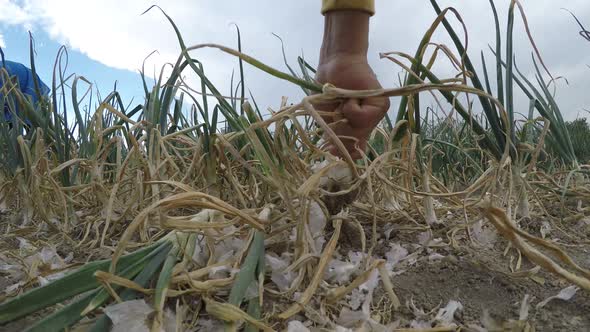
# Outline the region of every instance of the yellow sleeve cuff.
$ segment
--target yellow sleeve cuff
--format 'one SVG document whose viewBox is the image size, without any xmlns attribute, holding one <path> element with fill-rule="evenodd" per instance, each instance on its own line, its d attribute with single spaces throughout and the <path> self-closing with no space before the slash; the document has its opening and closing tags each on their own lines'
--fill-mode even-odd
<svg viewBox="0 0 590 332">
<path fill-rule="evenodd" d="M 375 9 L 374 0 L 322 0 L 322 8 L 321 13 L 324 14 L 330 11 L 345 10 L 355 10 L 368 12 L 371 16 L 375 13 Z"/>
</svg>

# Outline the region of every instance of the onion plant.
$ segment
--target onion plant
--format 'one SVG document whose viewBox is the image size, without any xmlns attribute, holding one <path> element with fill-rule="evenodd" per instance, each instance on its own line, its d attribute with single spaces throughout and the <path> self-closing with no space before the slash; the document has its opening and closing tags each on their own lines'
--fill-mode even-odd
<svg viewBox="0 0 590 332">
<path fill-rule="evenodd" d="M 503 46 L 500 31 L 500 22 L 493 0 L 490 1 L 496 28 L 496 42 L 492 52 L 496 59 L 495 73 L 497 90 L 493 92 L 483 52 L 481 57 L 484 76 L 480 76 L 461 39 L 446 17 L 452 9 L 441 10 L 436 1 L 431 0 L 431 4 L 438 16 L 423 38 L 414 57 L 404 56 L 411 61 L 410 75 L 406 79 L 405 85 L 411 85 L 427 80 L 437 84 L 441 82 L 430 69 L 436 56 L 436 51 L 429 60 L 425 59 L 425 52 L 430 43 L 433 32 L 441 23 L 451 38 L 458 53 L 457 65 L 463 71 L 461 79 L 465 82 L 469 80 L 476 89 L 483 90 L 497 98 L 498 106 L 482 95 L 478 97 L 482 112 L 485 116 L 485 124 L 471 110 L 471 105 L 466 108 L 454 94 L 442 92 L 443 97 L 462 118 L 471 133 L 477 137 L 479 145 L 488 152 L 490 156 L 498 162 L 509 156 L 512 161 L 513 183 L 518 187 L 519 205 L 518 213 L 523 216 L 528 216 L 528 199 L 525 188 L 527 161 L 531 161 L 532 150 L 519 149 L 523 143 L 535 144 L 536 143 L 519 140 L 526 137 L 516 137 L 517 123 L 515 116 L 518 112 L 514 106 L 515 82 L 523 93 L 531 100 L 529 114 L 534 109 L 542 117 L 551 124 L 545 139 L 558 153 L 558 157 L 565 163 L 577 168 L 577 162 L 572 143 L 559 108 L 552 95 L 539 67 L 540 55 L 529 34 L 535 53 L 532 60 L 535 70 L 536 85 L 532 84 L 519 70 L 514 61 L 513 42 L 513 30 L 515 10 L 520 4 L 515 0 L 511 1 L 507 19 L 507 35 Z M 412 131 L 418 133 L 422 131 L 422 121 L 419 94 L 402 97 L 398 112 L 398 120 L 409 119 Z M 529 124 L 539 136 L 542 129 L 529 115 Z M 449 146 L 449 141 L 429 141 L 436 146 Z M 455 137 L 451 142 L 460 142 L 461 138 Z M 384 55 L 390 59 L 393 55 Z"/>
<path fill-rule="evenodd" d="M 515 1 L 511 2 L 505 57 L 498 32 L 495 49 L 497 92 L 492 91 L 487 69 L 479 76 L 461 41 L 445 17 L 452 9 L 441 10 L 434 0 L 430 2 L 439 16 L 425 35 L 414 57 L 401 53 L 389 53 L 382 56 L 402 65 L 399 56 L 411 62 L 405 83 L 401 88 L 369 91 L 348 91 L 313 81 L 314 67 L 298 57 L 299 74 L 285 61 L 289 73 L 281 72 L 242 52 L 242 39 L 237 28 L 238 50 L 211 44 L 187 46 L 173 20 L 164 13 L 179 42 L 181 53 L 175 63 L 162 69 L 151 88 L 144 71 L 140 72 L 146 98 L 139 106 L 124 105 L 116 89 L 104 98 L 94 94 L 88 79 L 66 74 L 67 53 L 61 48 L 54 68 L 51 98 L 33 106 L 10 84 L 5 84 L 1 103 L 18 103 L 22 113 L 14 115 L 12 123 L 0 122 L 0 161 L 6 176 L 21 184 L 15 192 L 27 196 L 42 221 L 57 228 L 60 234 L 76 236 L 72 245 L 81 250 L 112 249 L 112 259 L 90 262 L 57 280 L 0 304 L 0 325 L 60 303 L 59 310 L 35 323 L 33 331 L 64 330 L 85 317 L 92 318 L 92 331 L 108 331 L 111 320 L 100 309 L 112 302 L 125 302 L 140 296 L 148 299 L 155 311 L 148 322 L 154 332 L 164 324 L 164 307 L 190 299 L 189 310 L 204 311 L 225 322 L 228 331 L 244 322 L 248 331 L 271 329 L 263 311 L 267 281 L 265 256 L 269 247 L 278 248 L 292 257 L 289 269 L 295 276 L 284 289 L 270 290 L 277 297 L 290 298 L 295 291 L 301 294 L 299 300 L 272 317 L 286 321 L 311 304 L 315 293 L 331 290 L 326 299 L 336 302 L 357 286 L 325 286 L 324 276 L 337 246 L 346 212 L 330 217 L 332 197 L 361 193 L 371 204 L 357 203 L 373 223 L 372 249 L 376 244 L 377 201 L 389 203 L 404 195 L 408 207 L 417 206 L 415 191 L 425 198 L 423 215 L 428 224 L 438 223 L 433 194 L 452 201 L 442 182 L 450 183 L 459 173 L 470 188 L 466 192 L 485 191 L 490 181 L 489 161 L 501 168 L 510 160 L 513 164 L 512 180 L 525 196 L 526 181 L 519 174 L 535 161 L 535 151 L 522 146 L 546 139 L 563 163 L 576 166 L 576 157 L 558 107 L 534 58 L 537 85 L 530 83 L 514 64 L 511 41 Z M 321 137 L 332 139 L 342 150 L 342 144 L 312 105 L 320 102 L 369 97 L 400 97 L 401 103 L 396 124 L 387 118 L 373 136 L 367 158 L 354 162 L 345 150 L 340 161 L 317 146 Z M 244 69 L 246 64 L 301 87 L 307 96 L 296 105 L 285 105 L 265 119 L 252 96 L 246 96 Z M 436 28 L 442 23 L 455 44 L 463 77 L 459 81 L 440 79 L 432 70 L 436 55 L 427 60 L 425 50 Z M 198 60 L 198 51 L 209 46 L 238 58 L 239 78 L 227 97 L 207 77 L 205 64 Z M 358 274 L 352 285 L 362 285 L 377 269 L 391 304 L 400 305 L 382 260 L 365 263 L 368 270 Z M 419 94 L 439 92 L 461 119 L 443 116 L 430 109 L 422 117 Z M 531 100 L 528 119 L 522 127 L 516 127 L 513 86 L 515 82 Z M 464 105 L 459 97 L 463 93 L 477 96 L 483 115 L 473 114 L 473 104 Z M 73 207 L 82 208 L 93 220 L 81 222 Z M 329 219 L 334 229 L 328 241 L 321 231 Z M 198 89 L 185 80 L 187 72 L 197 77 Z M 367 252 L 364 228 L 359 224 L 362 250 Z M 534 109 L 546 120 L 543 128 L 532 114 Z M 227 121 L 230 131 L 220 133 L 219 122 Z M 32 123 L 25 136 L 20 134 L 26 119 Z M 67 85 L 71 85 L 71 103 L 66 102 Z M 456 160 L 463 160 L 463 169 L 455 168 Z M 57 216 L 61 221 L 51 224 L 50 219 Z"/>
</svg>

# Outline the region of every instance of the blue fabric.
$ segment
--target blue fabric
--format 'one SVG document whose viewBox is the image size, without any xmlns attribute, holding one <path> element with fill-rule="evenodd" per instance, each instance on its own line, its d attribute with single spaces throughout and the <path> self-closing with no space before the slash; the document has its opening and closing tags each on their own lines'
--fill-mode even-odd
<svg viewBox="0 0 590 332">
<path fill-rule="evenodd" d="M 10 77 L 16 76 L 18 83 L 18 85 L 22 93 L 31 98 L 31 99 L 35 105 L 38 101 L 38 97 L 35 90 L 35 85 L 32 71 L 22 64 L 16 62 L 5 60 L 3 64 Z M 42 96 L 46 96 L 49 94 L 50 90 L 41 80 L 37 74 L 36 78 L 39 85 L 39 89 Z M 8 109 L 8 105 L 6 102 L 4 109 L 4 116 L 5 120 L 10 121 L 12 117 L 12 113 Z M 0 88 L 4 83 L 0 76 Z M 17 114 L 19 113 L 18 104 L 15 110 Z M 0 93 L 0 98 L 4 97 L 2 93 Z M 3 65 L 0 61 L 0 67 Z"/>
</svg>

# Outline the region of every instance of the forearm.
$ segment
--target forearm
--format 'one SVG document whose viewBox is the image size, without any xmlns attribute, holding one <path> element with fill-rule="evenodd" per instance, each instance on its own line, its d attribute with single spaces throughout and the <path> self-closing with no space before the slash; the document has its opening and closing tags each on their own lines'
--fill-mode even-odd
<svg viewBox="0 0 590 332">
<path fill-rule="evenodd" d="M 367 60 L 369 27 L 369 20 L 374 11 L 374 0 L 322 0 L 322 12 L 325 16 L 324 34 L 315 79 L 322 84 L 329 83 L 341 88 L 352 90 L 373 90 L 382 88 Z M 352 158 L 357 159 L 362 157 L 361 151 L 366 149 L 368 137 L 376 126 L 386 113 L 390 105 L 387 97 L 375 97 L 373 98 L 352 98 L 325 103 L 319 102 L 313 106 L 324 112 L 323 116 L 334 132 L 338 136 Z M 342 157 L 342 152 L 332 138 L 328 137 L 327 150 L 334 155 Z M 330 116 L 329 112 L 335 112 L 334 116 Z"/>
<path fill-rule="evenodd" d="M 319 62 L 324 63 L 328 62 L 335 57 L 351 56 L 358 57 L 366 57 L 368 49 L 368 41 L 370 13 L 365 11 L 353 10 L 338 10 L 325 13 L 325 18 L 324 33 Z"/>
</svg>

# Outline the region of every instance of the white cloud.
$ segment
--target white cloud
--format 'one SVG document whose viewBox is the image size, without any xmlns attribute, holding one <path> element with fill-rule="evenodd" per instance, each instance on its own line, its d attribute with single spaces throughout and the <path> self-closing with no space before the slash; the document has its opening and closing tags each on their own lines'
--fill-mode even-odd
<svg viewBox="0 0 590 332">
<path fill-rule="evenodd" d="M 6 48 L 6 46 L 4 38 L 2 34 L 0 32 L 0 48 L 4 48 L 2 49 Z"/>
<path fill-rule="evenodd" d="M 281 1 L 271 0 L 219 0 L 215 1 L 165 0 L 95 0 L 79 1 L 57 0 L 0 0 L 0 23 L 45 30 L 54 39 L 71 47 L 108 66 L 135 71 L 140 68 L 145 56 L 157 49 L 158 54 L 149 58 L 147 65 L 149 76 L 166 62 L 175 62 L 180 51 L 173 29 L 157 9 L 140 16 L 151 4 L 158 4 L 176 21 L 188 45 L 210 42 L 236 46 L 235 29 L 229 24 L 235 21 L 241 28 L 244 51 L 273 66 L 284 69 L 279 41 L 270 33 L 281 35 L 286 43 L 288 59 L 293 61 L 303 51 L 309 63 L 316 63 L 323 30 L 323 19 L 319 13 L 320 0 Z M 555 75 L 569 75 L 570 86 L 560 85 L 559 99 L 564 110 L 571 118 L 583 107 L 590 106 L 590 96 L 584 92 L 584 87 L 590 86 L 590 75 L 580 74 L 590 62 L 589 43 L 578 37 L 578 28 L 570 15 L 559 8 L 565 5 L 590 27 L 590 2 L 586 0 L 572 0 L 564 4 L 549 0 L 522 0 L 532 31 L 547 64 Z M 427 1 L 398 0 L 394 1 L 377 0 L 377 13 L 372 21 L 370 60 L 385 87 L 396 86 L 399 69 L 389 62 L 378 59 L 378 51 L 400 51 L 413 54 L 422 36 L 434 19 L 435 13 Z M 488 56 L 487 45 L 494 42 L 493 18 L 487 0 L 463 1 L 440 0 L 441 7 L 452 5 L 459 10 L 469 31 L 469 46 L 475 65 L 479 68 L 479 51 L 483 50 Z M 267 75 L 247 66 L 246 71 L 247 86 L 252 89 L 261 107 L 278 104 L 282 95 L 288 95 L 295 99 L 302 97 L 300 91 L 289 84 L 269 79 Z M 206 71 L 213 81 L 225 91 L 229 88 L 229 78 L 238 60 L 214 50 L 200 50 L 191 53 L 204 63 Z M 519 15 L 514 26 L 518 64 L 527 72 L 531 70 L 530 49 Z M 509 1 L 496 1 L 503 31 Z M 435 40 L 452 46 L 443 28 L 436 32 Z M 453 74 L 447 62 L 436 67 L 441 74 Z M 524 108 L 529 102 L 523 101 Z"/>
<path fill-rule="evenodd" d="M 27 24 L 27 28 L 33 18 L 32 18 L 26 5 L 24 4 L 20 4 L 15 1 L 9 0 L 0 0 L 0 8 L 3 8 L 0 11 L 0 22 L 13 25 L 18 24 Z"/>
<path fill-rule="evenodd" d="M 29 19 L 21 24 L 31 24 L 46 31 L 55 40 L 81 52 L 93 59 L 111 67 L 135 71 L 141 68 L 144 58 L 154 50 L 159 51 L 146 62 L 147 75 L 153 76 L 154 68 L 160 68 L 166 63 L 174 63 L 181 52 L 174 31 L 161 12 L 154 8 L 148 13 L 141 15 L 152 3 L 160 5 L 174 20 L 180 29 L 187 45 L 210 42 L 236 46 L 236 29 L 229 23 L 236 23 L 241 27 L 244 50 L 276 66 L 282 66 L 282 58 L 279 41 L 270 33 L 276 32 L 287 38 L 289 45 L 305 46 L 301 42 L 305 40 L 306 31 L 321 30 L 321 16 L 316 14 L 317 4 L 308 2 L 304 5 L 298 4 L 283 5 L 292 9 L 277 16 L 269 25 L 262 11 L 257 16 L 256 11 L 261 8 L 272 8 L 277 5 L 267 0 L 265 6 L 244 8 L 241 1 L 198 2 L 189 0 L 146 2 L 142 0 L 69 1 L 61 0 L 27 0 L 19 7 Z M 238 61 L 234 58 L 212 50 L 201 50 L 193 52 L 194 57 L 203 61 L 208 77 L 226 91 L 230 87 L 229 78 Z M 261 105 L 278 105 L 282 94 L 301 96 L 298 89 L 281 82 L 272 85 L 264 84 L 269 81 L 266 75 L 247 67 L 246 78 L 259 101 L 266 99 Z M 300 36 L 292 36 L 293 24 L 285 25 L 293 12 L 315 13 L 315 26 L 297 30 Z M 294 59 L 299 49 L 293 46 L 294 53 L 290 58 Z M 0 21 L 10 25 L 13 21 Z M 317 36 L 318 44 L 321 36 Z"/>
</svg>

